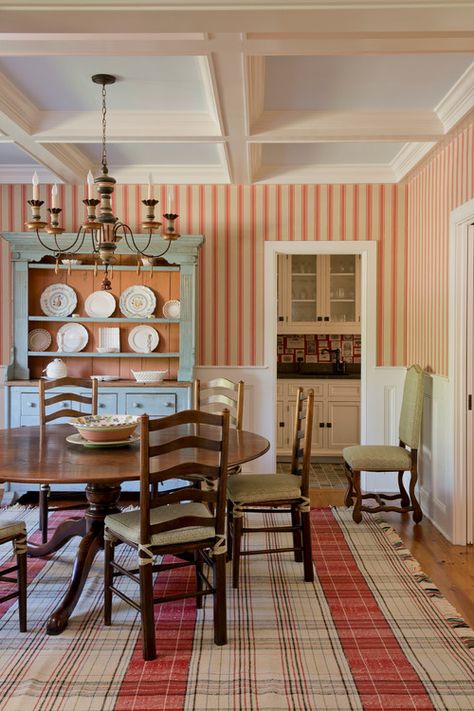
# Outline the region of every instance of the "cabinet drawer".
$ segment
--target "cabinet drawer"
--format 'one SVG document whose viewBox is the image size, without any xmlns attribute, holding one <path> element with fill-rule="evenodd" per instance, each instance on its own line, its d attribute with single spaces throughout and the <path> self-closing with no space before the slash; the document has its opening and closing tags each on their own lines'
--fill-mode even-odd
<svg viewBox="0 0 474 711">
<path fill-rule="evenodd" d="M 297 388 L 300 386 L 307 390 L 311 388 L 313 389 L 315 399 L 322 399 L 325 395 L 324 389 L 325 387 L 325 383 L 319 380 L 305 380 L 303 381 L 291 381 L 288 386 L 288 394 L 290 401 L 294 401 L 296 397 Z"/>
<path fill-rule="evenodd" d="M 117 394 L 113 393 L 99 394 L 98 401 L 98 414 L 117 414 Z M 90 407 L 83 405 L 85 409 L 90 409 Z"/>
<path fill-rule="evenodd" d="M 36 414 L 37 418 L 39 415 L 39 395 L 36 391 L 31 393 L 21 393 L 20 400 L 20 411 L 21 415 L 30 416 Z M 71 402 L 66 399 L 55 405 L 48 408 L 47 412 L 54 412 L 54 411 L 66 408 L 71 408 Z"/>
<path fill-rule="evenodd" d="M 130 414 L 139 415 L 146 414 L 154 416 L 159 415 L 165 416 L 177 412 L 177 402 L 176 393 L 170 392 L 171 393 L 140 394 L 126 393 L 126 414 Z"/>
<path fill-rule="evenodd" d="M 347 381 L 343 382 L 340 381 L 336 382 L 328 382 L 328 399 L 354 400 L 358 401 L 360 398 L 360 383 L 357 381 Z"/>
<path fill-rule="evenodd" d="M 35 415 L 27 415 L 21 416 L 20 421 L 20 426 L 38 426 L 39 424 L 39 415 L 38 413 Z"/>
</svg>

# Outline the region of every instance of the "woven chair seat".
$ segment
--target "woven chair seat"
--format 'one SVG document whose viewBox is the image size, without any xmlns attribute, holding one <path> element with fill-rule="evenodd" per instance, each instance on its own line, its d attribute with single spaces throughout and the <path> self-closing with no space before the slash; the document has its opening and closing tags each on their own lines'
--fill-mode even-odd
<svg viewBox="0 0 474 711">
<path fill-rule="evenodd" d="M 213 526 L 187 526 L 187 527 L 159 533 L 151 536 L 151 546 L 171 545 L 206 540 L 215 536 L 215 530 Z M 137 544 L 140 540 L 140 509 L 122 513 L 109 515 L 105 519 L 105 528 L 112 534 Z M 150 524 L 162 523 L 186 516 L 213 518 L 209 510 L 203 503 L 188 503 L 171 505 L 150 511 Z"/>
<path fill-rule="evenodd" d="M 0 540 L 9 540 L 20 534 L 26 534 L 26 529 L 25 525 L 23 521 L 18 521 L 10 519 L 2 516 L 0 519 Z"/>
<path fill-rule="evenodd" d="M 343 449 L 343 457 L 352 470 L 369 471 L 408 471 L 411 467 L 411 459 L 409 451 L 402 447 L 397 446 L 379 445 L 360 445 L 358 446 L 347 447 Z"/>
<path fill-rule="evenodd" d="M 299 499 L 301 496 L 301 477 L 295 475 L 287 474 L 262 475 L 258 474 L 243 474 L 243 475 L 229 479 L 227 487 L 228 497 L 231 501 L 236 502 L 249 504 L 253 502 L 267 501 L 275 501 L 283 499 Z"/>
</svg>

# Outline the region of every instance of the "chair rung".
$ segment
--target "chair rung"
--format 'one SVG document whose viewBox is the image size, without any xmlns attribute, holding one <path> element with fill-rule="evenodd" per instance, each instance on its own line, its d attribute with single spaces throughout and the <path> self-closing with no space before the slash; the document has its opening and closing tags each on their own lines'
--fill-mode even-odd
<svg viewBox="0 0 474 711">
<path fill-rule="evenodd" d="M 240 553 L 241 556 L 247 555 L 266 554 L 290 552 L 300 551 L 304 550 L 300 547 L 295 548 L 293 547 L 286 548 L 274 548 L 270 549 L 248 550 L 241 550 Z"/>
<path fill-rule="evenodd" d="M 15 591 L 4 596 L 0 597 L 0 602 L 4 602 L 17 597 L 19 596 L 19 593 L 17 589 L 16 591 Z"/>
<path fill-rule="evenodd" d="M 139 612 L 141 611 L 140 605 L 130 598 L 123 593 L 115 587 L 110 585 L 109 589 L 115 594 L 119 597 L 125 602 L 131 606 Z"/>
<path fill-rule="evenodd" d="M 197 597 L 201 597 L 205 595 L 212 594 L 215 592 L 214 587 L 210 589 L 201 591 L 196 591 L 187 593 L 183 593 L 175 595 L 158 597 L 154 597 L 153 600 L 154 603 L 158 603 L 169 602 L 186 598 Z"/>
<path fill-rule="evenodd" d="M 243 508 L 240 510 L 244 513 L 270 513 L 275 514 L 284 513 L 288 514 L 292 512 L 290 508 L 273 507 L 269 506 L 260 508 Z"/>
<path fill-rule="evenodd" d="M 114 573 L 114 577 L 118 577 L 122 575 L 126 576 L 128 578 L 139 585 L 139 579 L 132 573 L 138 573 L 138 569 L 132 570 L 128 570 L 124 568 L 113 560 L 110 564 L 114 571 L 119 571 Z"/>
<path fill-rule="evenodd" d="M 15 579 L 7 578 L 5 576 L 9 575 L 9 574 L 18 570 L 18 566 L 14 565 L 1 571 L 0 574 L 0 580 L 7 582 L 15 582 Z"/>
<path fill-rule="evenodd" d="M 365 506 L 361 506 L 361 511 L 372 513 L 383 512 L 389 512 L 391 511 L 401 513 L 406 513 L 414 511 L 414 507 L 412 506 L 403 507 L 395 506 L 378 505 L 373 507 Z"/>
<path fill-rule="evenodd" d="M 257 532 L 261 533 L 263 532 L 284 533 L 288 533 L 297 531 L 301 530 L 300 527 L 286 526 L 282 526 L 278 527 L 254 527 L 250 528 L 244 527 L 242 529 L 242 533 L 248 533 Z"/>
</svg>

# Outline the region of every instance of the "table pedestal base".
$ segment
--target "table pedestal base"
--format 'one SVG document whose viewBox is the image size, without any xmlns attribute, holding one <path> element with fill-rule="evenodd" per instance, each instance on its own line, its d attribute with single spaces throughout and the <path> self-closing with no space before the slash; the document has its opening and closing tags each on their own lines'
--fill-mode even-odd
<svg viewBox="0 0 474 711">
<path fill-rule="evenodd" d="M 89 506 L 83 518 L 73 518 L 61 523 L 52 538 L 45 545 L 28 546 L 28 555 L 36 557 L 45 555 L 59 549 L 75 536 L 82 536 L 82 540 L 79 546 L 73 568 L 70 584 L 61 604 L 51 615 L 48 620 L 46 630 L 49 635 L 59 635 L 66 627 L 69 619 L 79 599 L 88 576 L 91 566 L 98 551 L 103 549 L 104 520 L 106 516 L 120 511 L 117 504 L 120 496 L 120 485 L 94 484 L 88 484 L 85 491 Z"/>
</svg>

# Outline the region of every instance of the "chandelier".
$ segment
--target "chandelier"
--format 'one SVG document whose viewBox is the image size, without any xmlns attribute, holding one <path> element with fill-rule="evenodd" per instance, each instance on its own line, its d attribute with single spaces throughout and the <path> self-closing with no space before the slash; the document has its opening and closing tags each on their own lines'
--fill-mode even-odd
<svg viewBox="0 0 474 711">
<path fill-rule="evenodd" d="M 102 173 L 95 179 L 90 171 L 87 177 L 87 199 L 82 200 L 87 210 L 87 216 L 73 240 L 65 246 L 59 238 L 65 230 L 59 224 L 61 209 L 58 205 L 58 194 L 57 185 L 53 186 L 51 193 L 50 222 L 43 222 L 41 215 L 41 207 L 44 201 L 39 199 L 38 176 L 34 173 L 32 199 L 27 201 L 31 208 L 32 218 L 26 225 L 27 229 L 36 232 L 36 236 L 43 247 L 54 255 L 57 263 L 63 257 L 82 252 L 85 240 L 88 235 L 91 241 L 91 252 L 96 263 L 100 261 L 105 267 L 105 277 L 101 287 L 106 290 L 111 289 L 111 283 L 108 277 L 108 268 L 116 262 L 115 251 L 118 243 L 123 237 L 130 250 L 137 255 L 137 261 L 144 257 L 152 265 L 169 250 L 172 241 L 178 239 L 180 235 L 176 232 L 174 224 L 178 216 L 171 209 L 171 202 L 168 198 L 168 210 L 163 216 L 165 220 L 165 228 L 160 236 L 158 230 L 163 224 L 155 219 L 155 208 L 159 201 L 152 197 L 151 175 L 149 179 L 147 199 L 141 200 L 146 209 L 146 216 L 141 225 L 143 232 L 148 237 L 139 245 L 130 226 L 113 216 L 111 200 L 116 180 L 108 174 L 106 132 L 107 126 L 106 86 L 114 84 L 117 78 L 108 74 L 97 74 L 91 77 L 92 81 L 102 86 Z M 156 253 L 153 248 L 153 239 L 158 235 L 168 243 L 162 252 Z M 53 246 L 47 245 L 39 232 L 44 229 L 53 239 Z M 93 188 L 95 184 L 99 199 L 93 197 Z"/>
</svg>

